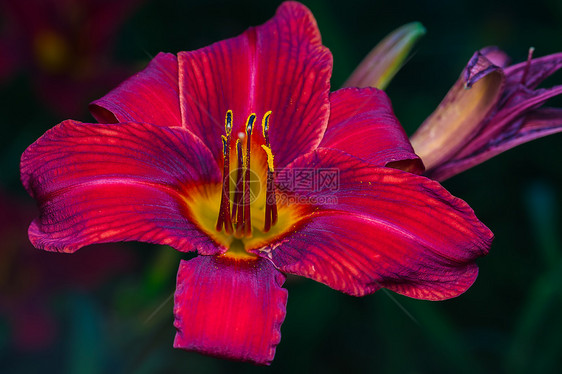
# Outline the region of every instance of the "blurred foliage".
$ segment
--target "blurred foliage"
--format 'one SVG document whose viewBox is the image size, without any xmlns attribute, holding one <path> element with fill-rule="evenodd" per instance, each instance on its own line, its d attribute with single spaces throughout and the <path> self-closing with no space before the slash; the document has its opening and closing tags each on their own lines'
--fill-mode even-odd
<svg viewBox="0 0 562 374">
<path fill-rule="evenodd" d="M 562 138 L 557 135 L 518 147 L 443 183 L 454 195 L 465 199 L 497 236 L 489 256 L 479 260 L 480 274 L 474 286 L 461 297 L 443 302 L 417 301 L 384 291 L 362 298 L 353 298 L 306 279 L 290 277 L 285 284 L 289 291 L 288 311 L 276 357 L 270 369 L 216 359 L 173 349 L 172 298 L 179 259 L 187 256 L 168 248 L 132 243 L 138 264 L 85 289 L 75 289 L 71 277 L 58 290 L 45 289 L 47 308 L 57 322 L 55 342 L 39 350 L 25 350 L 13 344 L 14 328 L 0 313 L 0 372 L 133 373 L 340 373 L 344 372 L 411 373 L 558 373 L 562 368 L 562 321 L 557 313 L 562 305 L 562 252 L 561 241 L 562 163 L 559 151 Z M 406 23 L 419 20 L 428 30 L 411 58 L 387 89 L 397 115 L 409 134 L 435 109 L 474 51 L 489 44 L 501 47 L 517 62 L 526 59 L 528 47 L 535 46 L 537 57 L 562 50 L 562 1 L 551 0 L 499 2 L 490 0 L 430 1 L 331 1 L 309 0 L 304 2 L 316 16 L 324 41 L 334 55 L 333 87 L 338 88 L 372 47 L 389 32 Z M 140 70 L 159 51 L 173 52 L 195 49 L 238 34 L 249 26 L 263 23 L 272 16 L 279 2 L 212 0 L 208 1 L 148 0 L 134 10 L 116 34 L 111 57 L 132 71 Z M 0 186 L 9 196 L 31 202 L 19 182 L 19 156 L 28 145 L 66 116 L 54 111 L 34 94 L 34 74 L 21 68 L 0 82 L 1 123 L 4 134 L 0 140 Z M 92 121 L 86 110 L 88 101 L 99 95 L 98 91 L 83 99 L 80 121 Z M 0 34 L 9 34 L 11 20 L 0 14 Z M 27 222 L 15 231 L 21 244 L 24 240 Z M 29 270 L 20 263 L 9 271 L 22 273 Z M 550 85 L 562 82 L 559 73 L 546 82 Z M 5 251 L 9 243 L 2 237 L 0 251 Z M 3 209 L 2 215 L 10 219 L 14 211 Z M 551 103 L 562 107 L 562 99 Z M 81 251 L 96 251 L 96 246 Z"/>
</svg>

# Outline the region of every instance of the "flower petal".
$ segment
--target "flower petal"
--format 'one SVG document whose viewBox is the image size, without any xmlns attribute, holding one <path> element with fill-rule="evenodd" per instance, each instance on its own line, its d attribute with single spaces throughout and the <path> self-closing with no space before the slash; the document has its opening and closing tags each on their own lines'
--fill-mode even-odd
<svg viewBox="0 0 562 374">
<path fill-rule="evenodd" d="M 263 25 L 250 29 L 238 37 L 216 43 L 208 47 L 190 52 L 180 52 L 178 56 L 180 75 L 180 98 L 184 125 L 203 140 L 219 160 L 222 156 L 221 136 L 224 132 L 224 120 L 227 110 L 233 110 L 234 124 L 233 133 L 238 134 L 249 114 L 255 113 L 260 117 L 271 110 L 269 137 L 277 166 L 283 166 L 298 156 L 313 149 L 318 145 L 325 130 L 329 113 L 328 93 L 332 64 L 331 53 L 322 45 L 315 20 L 309 10 L 299 3 L 287 2 L 280 6 L 274 18 Z"/>
<path fill-rule="evenodd" d="M 548 109 L 544 112 L 540 108 L 548 99 L 562 94 L 562 85 L 541 89 L 536 89 L 537 85 L 544 79 L 562 67 L 562 54 L 553 55 L 533 60 L 531 48 L 528 61 L 505 69 L 506 79 L 506 85 L 496 106 L 481 122 L 476 133 L 470 137 L 456 153 L 452 153 L 446 158 L 441 158 L 439 163 L 434 164 L 426 170 L 426 175 L 434 179 L 441 181 L 483 162 L 496 155 L 515 146 L 534 139 L 554 133 L 559 132 L 560 114 L 556 109 Z"/>
<path fill-rule="evenodd" d="M 177 279 L 174 312 L 177 331 L 173 347 L 196 351 L 214 356 L 269 365 L 275 354 L 275 349 L 281 338 L 280 328 L 286 314 L 287 291 L 281 287 L 286 277 L 274 268 L 268 260 L 259 258 L 247 260 L 237 259 L 226 256 L 200 256 L 188 261 L 181 261 Z"/>
<path fill-rule="evenodd" d="M 551 108 L 547 107 L 535 110 L 526 115 L 524 123 L 520 128 L 517 136 L 512 138 L 511 142 L 504 143 L 504 148 L 502 152 L 517 145 L 548 135 L 562 131 L 562 108 Z"/>
<path fill-rule="evenodd" d="M 90 104 L 90 110 L 93 116 L 101 123 L 136 122 L 142 122 L 167 127 L 181 126 L 181 116 L 179 104 L 178 69 L 176 56 L 168 53 L 159 53 L 144 70 L 126 81 L 108 94 Z"/>
<path fill-rule="evenodd" d="M 179 250 L 186 251 L 197 249 L 201 253 L 216 253 L 220 251 L 211 240 L 194 226 L 186 216 L 185 197 L 195 187 L 205 183 L 220 183 L 221 178 L 209 150 L 195 137 L 186 130 L 160 127 L 147 124 L 127 123 L 111 125 L 84 124 L 73 121 L 65 121 L 47 132 L 24 152 L 21 163 L 22 181 L 29 194 L 39 202 L 41 216 L 33 221 L 29 230 L 30 239 L 36 247 L 52 251 L 73 252 L 83 246 L 96 243 L 133 240 L 170 245 Z"/>
<path fill-rule="evenodd" d="M 373 88 L 347 88 L 333 92 L 330 96 L 330 119 L 320 147 L 338 149 L 367 161 L 377 166 L 386 166 L 390 163 L 403 164 L 400 169 L 420 174 L 423 172 L 423 165 L 419 157 L 415 154 L 406 134 L 393 112 L 390 101 L 383 91 Z"/>
<path fill-rule="evenodd" d="M 425 35 L 426 30 L 420 22 L 413 22 L 402 26 L 385 37 L 382 41 L 377 44 L 358 66 L 344 84 L 343 87 L 375 87 L 381 89 L 385 89 L 395 75 L 404 64 L 406 58 L 418 39 Z"/>
<path fill-rule="evenodd" d="M 482 48 L 479 52 L 484 56 L 494 65 L 499 67 L 504 68 L 508 65 L 511 59 L 507 54 L 495 46 L 487 46 L 489 47 Z"/>
<path fill-rule="evenodd" d="M 516 146 L 551 134 L 562 132 L 562 109 L 558 108 L 541 108 L 533 111 L 525 116 L 524 120 L 520 119 L 514 123 L 516 129 L 512 131 L 507 131 L 502 138 L 492 142 L 486 147 L 473 154 L 462 157 L 457 157 L 442 165 L 438 168 L 430 171 L 429 175 L 432 179 L 443 180 L 460 173 L 495 156 Z"/>
<path fill-rule="evenodd" d="M 458 152 L 453 159 L 459 159 L 485 152 L 491 147 L 495 148 L 501 143 L 507 141 L 518 134 L 525 117 L 525 113 L 541 106 L 549 99 L 562 94 L 562 85 L 546 89 L 532 90 L 520 85 L 517 90 L 512 91 L 511 96 L 503 98 L 504 101 L 501 108 L 483 123 L 481 131 L 473 138 L 469 144 Z"/>
<path fill-rule="evenodd" d="M 449 159 L 467 144 L 479 131 L 485 118 L 496 105 L 504 86 L 505 77 L 502 71 L 498 66 L 494 65 L 480 52 L 476 52 L 461 75 L 459 79 L 451 89 L 435 111 L 426 119 L 410 139 L 415 151 L 421 158 L 427 171 Z"/>
<path fill-rule="evenodd" d="M 338 290 L 354 295 L 365 295 L 384 287 L 410 297 L 433 300 L 445 299 L 459 295 L 471 286 L 477 275 L 476 258 L 487 254 L 493 235 L 477 218 L 465 202 L 452 196 L 437 183 L 429 179 L 393 169 L 376 167 L 337 151 L 322 149 L 297 159 L 288 168 L 313 168 L 317 170 L 339 170 L 339 186 L 337 190 L 320 188 L 310 193 L 299 193 L 298 201 L 311 203 L 309 212 L 295 232 L 269 247 L 261 249 L 263 256 L 269 256 L 276 267 L 282 271 L 311 278 Z"/>
</svg>

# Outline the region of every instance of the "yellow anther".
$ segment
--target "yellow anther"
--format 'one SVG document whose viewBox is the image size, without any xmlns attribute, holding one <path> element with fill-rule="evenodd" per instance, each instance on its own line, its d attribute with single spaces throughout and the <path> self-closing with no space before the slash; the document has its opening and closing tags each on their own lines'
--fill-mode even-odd
<svg viewBox="0 0 562 374">
<path fill-rule="evenodd" d="M 226 114 L 225 121 L 225 132 L 227 136 L 230 135 L 232 128 L 232 122 L 233 114 L 231 110 L 228 110 Z"/>
<path fill-rule="evenodd" d="M 266 112 L 262 120 L 262 131 L 264 138 L 267 138 L 268 136 L 269 122 L 269 118 L 272 112 L 273 111 L 269 111 L 267 112 Z"/>
<path fill-rule="evenodd" d="M 223 144 L 223 152 L 226 156 L 228 145 L 228 138 L 226 136 L 222 135 L 221 136 Z"/>
<path fill-rule="evenodd" d="M 256 115 L 257 114 L 253 113 L 249 115 L 249 116 L 246 123 L 246 133 L 248 136 L 252 134 L 253 126 L 255 121 Z"/>
<path fill-rule="evenodd" d="M 274 157 L 271 148 L 265 145 L 261 145 L 261 146 L 266 153 L 267 157 L 267 161 L 268 167 L 270 172 L 274 172 Z"/>
</svg>

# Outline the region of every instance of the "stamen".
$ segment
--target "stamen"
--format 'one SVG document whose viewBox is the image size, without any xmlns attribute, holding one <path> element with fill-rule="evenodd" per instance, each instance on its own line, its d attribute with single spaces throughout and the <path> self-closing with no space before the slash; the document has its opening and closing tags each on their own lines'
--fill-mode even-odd
<svg viewBox="0 0 562 374">
<path fill-rule="evenodd" d="M 277 207 L 276 194 L 274 182 L 274 158 L 269 141 L 269 118 L 272 112 L 268 111 L 264 116 L 262 122 L 263 135 L 265 140 L 266 145 L 262 145 L 263 150 L 266 152 L 268 169 L 267 173 L 266 192 L 266 204 L 265 213 L 264 232 L 268 232 L 272 226 L 276 224 L 278 216 L 277 213 Z"/>
<path fill-rule="evenodd" d="M 217 231 L 224 229 L 227 234 L 233 234 L 235 238 L 239 239 L 252 236 L 251 211 L 252 192 L 251 187 L 251 159 L 252 135 L 256 117 L 253 112 L 246 121 L 245 132 L 240 132 L 236 141 L 236 147 L 237 169 L 232 209 L 230 207 L 230 148 L 233 117 L 232 111 L 228 109 L 225 120 L 225 130 L 226 136 L 222 136 L 224 164 L 223 171 L 223 182 L 220 211 L 216 226 Z M 274 158 L 269 141 L 269 118 L 272 111 L 267 111 L 262 120 L 262 126 L 265 145 L 260 145 L 267 155 L 267 182 L 264 232 L 268 232 L 277 221 L 277 208 L 276 193 L 274 183 Z M 242 141 L 245 137 L 246 146 L 245 154 L 242 150 Z"/>
<path fill-rule="evenodd" d="M 244 200 L 243 204 L 244 208 L 244 218 L 243 223 L 245 236 L 251 237 L 251 220 L 250 197 L 250 179 L 251 175 L 250 170 L 251 167 L 250 162 L 251 138 L 253 127 L 255 120 L 256 116 L 253 112 L 248 118 L 246 126 L 246 153 L 244 169 L 245 173 L 244 182 Z"/>
<path fill-rule="evenodd" d="M 237 229 L 242 223 L 243 221 L 243 211 L 241 207 L 243 202 L 243 159 L 242 148 L 240 139 L 237 139 L 236 143 L 237 165 L 237 171 L 236 178 L 235 191 L 232 212 L 232 218 L 236 224 Z"/>
<path fill-rule="evenodd" d="M 276 224 L 277 220 L 277 205 L 274 180 L 273 154 L 269 146 L 262 145 L 262 149 L 266 152 L 268 169 L 267 171 L 266 194 L 265 220 L 264 225 L 264 232 L 268 232 L 272 226 Z"/>
<path fill-rule="evenodd" d="M 232 111 L 228 110 L 226 114 L 225 123 L 225 130 L 226 136 L 221 136 L 223 144 L 223 181 L 221 199 L 219 214 L 216 225 L 216 230 L 221 231 L 224 225 L 225 232 L 228 234 L 232 234 L 233 230 L 230 211 L 230 187 L 229 174 L 230 152 L 230 138 L 232 127 Z"/>
</svg>

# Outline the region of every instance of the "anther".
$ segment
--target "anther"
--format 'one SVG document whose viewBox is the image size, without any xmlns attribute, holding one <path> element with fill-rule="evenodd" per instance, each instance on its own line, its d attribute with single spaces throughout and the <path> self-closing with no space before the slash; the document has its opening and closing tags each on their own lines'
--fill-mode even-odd
<svg viewBox="0 0 562 374">
<path fill-rule="evenodd" d="M 252 133 L 253 127 L 255 120 L 256 116 L 253 112 L 248 118 L 246 125 L 246 134 L 249 138 Z"/>
<path fill-rule="evenodd" d="M 266 112 L 262 120 L 262 133 L 265 140 L 265 143 L 268 148 L 269 146 L 269 118 L 272 112 L 273 111 L 269 111 L 267 112 Z"/>
<path fill-rule="evenodd" d="M 230 110 L 228 110 L 226 114 L 225 123 L 225 131 L 228 137 L 230 135 L 232 128 L 232 111 Z"/>
</svg>

